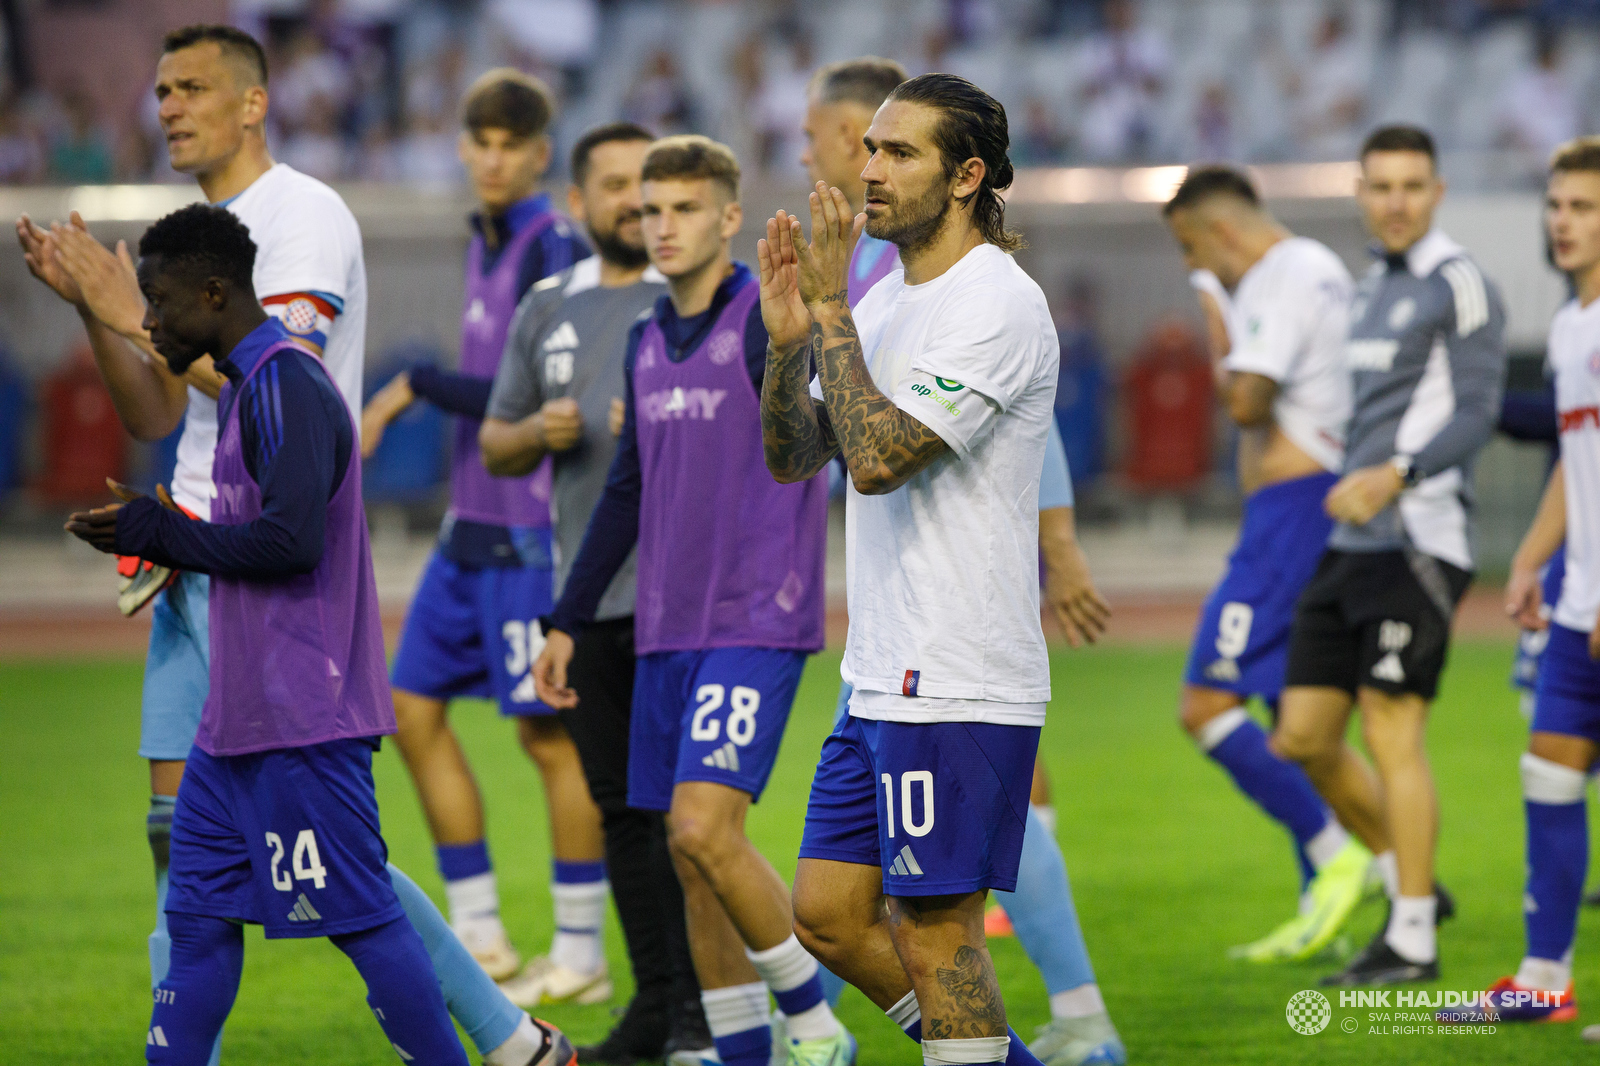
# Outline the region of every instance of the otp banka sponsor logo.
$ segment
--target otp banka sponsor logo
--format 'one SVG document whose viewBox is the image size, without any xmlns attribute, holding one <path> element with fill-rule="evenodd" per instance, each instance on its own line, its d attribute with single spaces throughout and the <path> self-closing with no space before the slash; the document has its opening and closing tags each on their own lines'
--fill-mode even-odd
<svg viewBox="0 0 1600 1066">
<path fill-rule="evenodd" d="M 639 410 L 644 419 L 652 423 L 678 419 L 715 420 L 717 410 L 727 394 L 727 390 L 717 389 L 672 387 L 647 394 L 640 400 Z"/>
</svg>

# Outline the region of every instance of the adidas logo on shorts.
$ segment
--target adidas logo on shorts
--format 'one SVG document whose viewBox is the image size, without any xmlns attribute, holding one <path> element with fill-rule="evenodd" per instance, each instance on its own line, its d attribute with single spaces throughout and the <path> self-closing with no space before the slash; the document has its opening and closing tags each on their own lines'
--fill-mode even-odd
<svg viewBox="0 0 1600 1066">
<path fill-rule="evenodd" d="M 163 1047 L 168 1047 L 169 1044 L 160 1025 L 155 1025 L 147 1032 L 147 1045 Z"/>
<path fill-rule="evenodd" d="M 736 744 L 730 740 L 702 759 L 703 765 L 730 770 L 737 772 L 740 768 Z"/>
<path fill-rule="evenodd" d="M 906 845 L 900 851 L 890 869 L 890 873 L 897 876 L 922 876 L 924 872 L 912 854 L 910 847 Z"/>
<path fill-rule="evenodd" d="M 288 920 L 293 922 L 306 921 L 320 921 L 322 916 L 314 908 L 306 895 L 302 892 L 299 897 L 294 908 L 287 916 Z"/>
</svg>

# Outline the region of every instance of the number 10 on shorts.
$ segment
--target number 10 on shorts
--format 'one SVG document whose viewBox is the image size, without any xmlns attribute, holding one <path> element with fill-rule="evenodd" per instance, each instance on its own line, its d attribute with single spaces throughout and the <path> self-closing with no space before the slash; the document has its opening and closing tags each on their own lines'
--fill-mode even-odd
<svg viewBox="0 0 1600 1066">
<path fill-rule="evenodd" d="M 908 835 L 915 837 L 924 837 L 932 830 L 935 820 L 935 809 L 933 775 L 930 771 L 908 771 L 900 776 L 899 787 L 901 826 Z M 888 837 L 892 838 L 896 835 L 895 822 L 895 798 L 894 775 L 883 773 L 881 777 L 885 795 Z M 913 793 L 913 784 L 920 786 L 922 805 L 922 820 L 919 825 L 912 823 Z"/>
</svg>

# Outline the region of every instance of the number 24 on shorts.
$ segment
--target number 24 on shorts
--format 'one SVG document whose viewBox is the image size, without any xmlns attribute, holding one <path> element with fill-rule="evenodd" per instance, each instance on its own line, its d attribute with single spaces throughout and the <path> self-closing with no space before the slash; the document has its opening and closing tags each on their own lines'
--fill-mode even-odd
<svg viewBox="0 0 1600 1066">
<path fill-rule="evenodd" d="M 292 891 L 294 881 L 311 880 L 317 889 L 324 889 L 328 870 L 322 864 L 313 829 L 304 829 L 299 832 L 296 838 L 291 861 L 293 876 L 292 880 L 289 871 L 279 871 L 279 865 L 284 856 L 285 848 L 282 838 L 275 832 L 265 832 L 266 844 L 274 850 L 271 860 L 271 877 L 274 888 L 280 891 Z"/>
<path fill-rule="evenodd" d="M 734 686 L 729 693 L 722 684 L 702 684 L 696 691 L 695 698 L 698 705 L 691 722 L 690 735 L 693 741 L 715 742 L 720 736 L 722 723 L 711 716 L 723 706 L 726 697 L 730 710 L 726 717 L 728 739 L 741 747 L 749 745 L 755 736 L 756 726 L 755 717 L 759 708 L 761 699 L 759 691 L 745 686 Z"/>
</svg>

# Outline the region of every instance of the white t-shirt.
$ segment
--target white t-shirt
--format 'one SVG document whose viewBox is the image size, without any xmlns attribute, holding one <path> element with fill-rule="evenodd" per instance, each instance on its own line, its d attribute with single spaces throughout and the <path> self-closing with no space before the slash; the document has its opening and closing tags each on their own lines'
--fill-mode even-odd
<svg viewBox="0 0 1600 1066">
<path fill-rule="evenodd" d="M 362 396 L 367 293 L 361 233 L 353 215 L 334 189 L 279 162 L 234 198 L 221 203 L 246 224 L 257 247 L 253 276 L 254 290 L 268 311 L 283 320 L 291 332 L 323 345 L 323 363 L 352 410 L 358 430 Z M 190 386 L 184 428 L 179 443 L 172 491 L 175 501 L 207 519 L 214 490 L 210 472 L 218 434 L 216 401 Z"/>
<path fill-rule="evenodd" d="M 941 277 L 909 287 L 901 269 L 887 275 L 856 305 L 854 316 L 870 373 L 879 390 L 945 440 L 950 449 L 892 493 L 868 497 L 847 489 L 847 585 L 850 625 L 841 675 L 856 688 L 850 711 L 858 717 L 907 722 L 974 721 L 1041 726 L 1050 692 L 1048 656 L 1041 628 L 1037 553 L 1039 479 L 1051 420 L 1060 357 L 1056 332 L 1041 289 L 1004 252 L 988 244 L 976 247 Z"/>
<path fill-rule="evenodd" d="M 1232 349 L 1222 365 L 1231 371 L 1257 374 L 1275 381 L 1280 388 L 1272 409 L 1275 423 L 1289 439 L 1328 471 L 1337 472 L 1342 468 L 1345 430 L 1352 411 L 1352 383 L 1345 352 L 1353 287 L 1349 272 L 1337 255 L 1320 242 L 1304 237 L 1289 237 L 1272 246 L 1240 279 L 1225 310 Z"/>
<path fill-rule="evenodd" d="M 1557 624 L 1586 633 L 1592 631 L 1600 614 L 1600 301 L 1583 308 L 1574 299 L 1557 312 L 1550 329 L 1548 359 L 1554 375 L 1566 500 L 1566 569 L 1561 592 L 1552 617 Z"/>
</svg>

